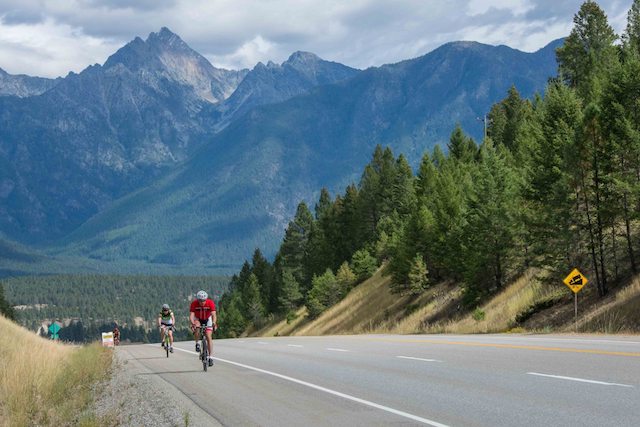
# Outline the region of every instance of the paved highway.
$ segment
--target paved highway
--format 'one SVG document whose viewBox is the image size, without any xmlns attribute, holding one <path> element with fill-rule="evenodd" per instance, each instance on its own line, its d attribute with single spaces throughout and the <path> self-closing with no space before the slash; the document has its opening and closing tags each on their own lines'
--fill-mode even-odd
<svg viewBox="0 0 640 427">
<path fill-rule="evenodd" d="M 159 344 L 127 346 L 118 348 L 146 368 L 147 372 L 173 385 L 171 389 L 195 403 L 212 425 L 309 426 L 322 425 L 361 426 L 384 425 L 481 426 L 640 426 L 640 337 L 529 335 L 482 335 L 464 336 L 442 335 L 361 335 L 351 336 L 253 338 L 214 341 L 215 365 L 205 373 L 194 351 L 193 342 L 176 343 L 176 352 L 167 360 Z"/>
</svg>

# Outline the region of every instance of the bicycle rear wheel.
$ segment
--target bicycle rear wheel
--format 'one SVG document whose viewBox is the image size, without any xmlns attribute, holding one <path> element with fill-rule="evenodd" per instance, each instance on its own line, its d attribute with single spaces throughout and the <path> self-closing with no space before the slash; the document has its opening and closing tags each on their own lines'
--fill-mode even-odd
<svg viewBox="0 0 640 427">
<path fill-rule="evenodd" d="M 165 332 L 165 343 L 166 357 L 168 358 L 169 356 L 170 340 L 168 336 L 168 332 Z"/>
</svg>

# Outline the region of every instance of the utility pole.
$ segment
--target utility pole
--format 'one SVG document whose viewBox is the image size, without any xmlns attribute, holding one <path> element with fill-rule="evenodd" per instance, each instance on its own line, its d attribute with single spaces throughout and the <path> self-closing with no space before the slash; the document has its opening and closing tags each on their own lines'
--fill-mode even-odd
<svg viewBox="0 0 640 427">
<path fill-rule="evenodd" d="M 477 117 L 478 122 L 479 121 L 482 121 L 484 125 L 484 140 L 482 141 L 486 140 L 487 136 L 487 117 L 485 113 L 484 115 L 481 119 L 481 117 Z"/>
</svg>

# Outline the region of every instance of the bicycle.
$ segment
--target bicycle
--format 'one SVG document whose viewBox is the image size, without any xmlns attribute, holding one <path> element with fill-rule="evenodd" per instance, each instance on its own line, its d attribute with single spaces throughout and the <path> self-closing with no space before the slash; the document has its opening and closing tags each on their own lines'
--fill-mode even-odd
<svg viewBox="0 0 640 427">
<path fill-rule="evenodd" d="M 203 370 L 206 372 L 208 370 L 209 352 L 208 345 L 208 341 L 206 335 L 207 324 L 201 324 L 200 329 L 201 340 L 200 353 L 200 358 L 202 362 L 203 366 Z"/>
<path fill-rule="evenodd" d="M 169 356 L 171 344 L 170 342 L 169 331 L 175 331 L 175 328 L 172 326 L 165 326 L 164 339 L 163 347 L 165 348 L 166 354 L 167 359 Z"/>
</svg>

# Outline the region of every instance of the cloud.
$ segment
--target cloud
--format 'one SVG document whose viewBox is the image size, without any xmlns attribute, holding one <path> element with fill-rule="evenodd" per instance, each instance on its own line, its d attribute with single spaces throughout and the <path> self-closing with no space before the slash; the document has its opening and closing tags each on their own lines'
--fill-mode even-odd
<svg viewBox="0 0 640 427">
<path fill-rule="evenodd" d="M 78 71 L 93 63 L 101 63 L 118 48 L 137 36 L 143 37 L 165 26 L 178 34 L 193 48 L 211 60 L 214 65 L 237 69 L 254 66 L 257 61 L 283 62 L 295 50 L 311 51 L 324 58 L 359 68 L 391 63 L 425 54 L 446 42 L 464 39 L 493 44 L 504 44 L 526 51 L 538 50 L 553 39 L 567 35 L 572 26 L 572 19 L 583 0 L 416 0 L 323 0 L 73 0 L 57 1 L 35 0 L 0 0 L 0 66 L 9 72 L 51 76 L 63 75 L 71 70 Z M 626 13 L 633 0 L 599 0 L 616 31 L 621 32 L 626 24 Z"/>
<path fill-rule="evenodd" d="M 55 77 L 66 74 L 70 71 L 78 72 L 90 65 L 97 62 L 102 62 L 119 47 L 119 43 L 85 35 L 80 29 L 56 23 L 50 19 L 34 23 L 6 24 L 3 18 L 0 22 L 0 67 L 13 74 L 26 74 L 34 76 Z"/>
</svg>

